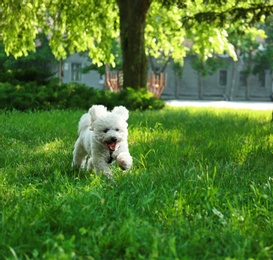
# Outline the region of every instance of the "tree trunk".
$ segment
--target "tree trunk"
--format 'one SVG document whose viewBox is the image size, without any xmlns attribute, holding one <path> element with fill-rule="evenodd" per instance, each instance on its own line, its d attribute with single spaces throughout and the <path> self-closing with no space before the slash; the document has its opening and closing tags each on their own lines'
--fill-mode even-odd
<svg viewBox="0 0 273 260">
<path fill-rule="evenodd" d="M 248 73 L 246 76 L 246 85 L 245 94 L 245 98 L 248 102 L 250 99 L 250 76 Z"/>
<path fill-rule="evenodd" d="M 62 59 L 60 59 L 58 65 L 58 85 L 61 86 L 62 84 L 63 71 L 62 66 L 63 66 L 62 61 Z"/>
<path fill-rule="evenodd" d="M 175 78 L 175 86 L 174 97 L 175 99 L 179 99 L 179 88 L 178 73 L 176 72 L 174 72 Z"/>
<path fill-rule="evenodd" d="M 203 78 L 201 72 L 198 72 L 198 96 L 200 100 L 203 100 L 203 91 L 204 93 L 203 86 Z"/>
<path fill-rule="evenodd" d="M 271 79 L 271 101 L 273 101 L 273 71 L 270 71 Z M 272 118 L 273 120 L 273 117 Z"/>
<path fill-rule="evenodd" d="M 250 82 L 251 66 L 252 55 L 251 51 L 249 51 L 248 55 L 249 59 L 248 57 L 247 67 L 246 82 L 246 88 L 245 97 L 247 101 L 250 100 Z"/>
<path fill-rule="evenodd" d="M 229 101 L 232 101 L 235 95 L 235 89 L 237 81 L 236 76 L 236 75 L 238 72 L 238 64 L 237 62 L 233 62 L 232 65 L 232 75 L 231 79 L 230 88 L 228 91 L 228 85 L 227 88 L 227 92 L 226 90 L 227 95 L 226 95 Z"/>
<path fill-rule="evenodd" d="M 122 54 L 123 64 L 123 88 L 130 87 L 137 89 L 142 87 L 146 87 L 147 83 L 148 63 L 147 58 L 145 52 L 145 43 L 144 34 L 146 23 L 146 15 L 152 1 L 153 0 L 117 0 L 119 8 L 120 18 L 120 34 Z"/>
</svg>

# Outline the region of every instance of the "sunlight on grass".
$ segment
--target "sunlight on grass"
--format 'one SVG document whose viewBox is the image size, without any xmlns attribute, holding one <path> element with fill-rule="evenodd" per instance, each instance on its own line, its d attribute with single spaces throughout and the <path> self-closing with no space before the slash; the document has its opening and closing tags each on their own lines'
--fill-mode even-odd
<svg viewBox="0 0 273 260">
<path fill-rule="evenodd" d="M 73 145 L 77 137 L 77 124 L 82 111 L 58 111 L 31 113 L 10 112 L 0 114 L 0 143 L 2 152 L 0 162 L 0 258 L 7 259 L 205 259 L 273 259 L 273 253 L 273 135 L 271 117 L 271 111 L 257 111 L 203 108 L 172 108 L 168 107 L 160 111 L 131 112 L 129 120 L 129 147 L 134 160 L 133 168 L 127 172 L 121 171 L 116 164 L 112 165 L 115 182 L 109 182 L 104 176 L 93 173 L 74 171 L 71 166 Z"/>
<path fill-rule="evenodd" d="M 61 140 L 53 140 L 55 141 L 48 142 L 37 147 L 35 151 L 35 153 L 42 154 L 49 154 L 60 153 L 65 149 L 65 145 L 63 141 Z"/>
</svg>

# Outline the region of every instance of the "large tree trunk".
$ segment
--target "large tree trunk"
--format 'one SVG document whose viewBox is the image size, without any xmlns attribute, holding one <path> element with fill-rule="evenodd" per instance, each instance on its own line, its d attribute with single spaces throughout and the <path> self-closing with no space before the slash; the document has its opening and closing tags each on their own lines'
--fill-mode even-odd
<svg viewBox="0 0 273 260">
<path fill-rule="evenodd" d="M 148 65 L 147 58 L 145 52 L 145 43 L 144 34 L 146 22 L 146 15 L 152 1 L 153 0 L 117 0 L 119 8 L 120 16 L 120 35 L 122 52 L 123 62 L 123 88 L 130 87 L 135 89 L 139 89 L 141 87 L 146 87 L 147 81 Z"/>
</svg>

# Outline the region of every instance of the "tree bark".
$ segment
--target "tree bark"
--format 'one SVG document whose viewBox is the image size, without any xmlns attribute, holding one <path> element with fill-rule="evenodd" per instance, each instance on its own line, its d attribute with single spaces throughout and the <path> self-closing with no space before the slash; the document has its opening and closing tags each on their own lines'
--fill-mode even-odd
<svg viewBox="0 0 273 260">
<path fill-rule="evenodd" d="M 250 99 L 250 76 L 248 73 L 246 76 L 246 83 L 245 94 L 245 98 L 248 102 Z"/>
<path fill-rule="evenodd" d="M 237 62 L 233 62 L 232 65 L 232 74 L 230 88 L 228 91 L 228 85 L 226 89 L 227 89 L 227 96 L 229 101 L 232 101 L 234 97 L 235 93 L 235 87 L 237 79 L 236 80 L 236 75 L 238 72 L 238 64 Z"/>
<path fill-rule="evenodd" d="M 201 72 L 198 72 L 198 96 L 200 100 L 203 100 L 203 91 L 204 93 L 203 86 L 203 78 Z"/>
<path fill-rule="evenodd" d="M 58 65 L 58 85 L 61 86 L 62 84 L 63 70 L 62 68 L 63 64 L 62 59 L 60 59 Z"/>
<path fill-rule="evenodd" d="M 118 4 L 119 8 L 120 20 L 120 36 L 122 53 L 123 65 L 123 88 L 130 87 L 136 89 L 138 89 L 142 87 L 146 87 L 147 83 L 148 63 L 147 57 L 145 53 L 145 42 L 144 35 L 146 23 L 146 15 L 152 1 L 153 0 L 116 0 Z"/>
<path fill-rule="evenodd" d="M 251 66 L 252 54 L 250 50 L 248 53 L 248 58 L 249 56 L 247 63 L 247 67 L 246 82 L 245 97 L 245 98 L 248 102 L 250 99 L 250 82 Z"/>
</svg>

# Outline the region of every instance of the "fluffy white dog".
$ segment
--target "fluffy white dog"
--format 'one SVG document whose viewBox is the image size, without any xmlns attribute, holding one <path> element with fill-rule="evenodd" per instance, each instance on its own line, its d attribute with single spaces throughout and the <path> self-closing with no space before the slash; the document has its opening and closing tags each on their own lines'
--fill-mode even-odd
<svg viewBox="0 0 273 260">
<path fill-rule="evenodd" d="M 127 139 L 128 135 L 127 122 L 126 122 L 129 117 L 129 112 L 125 107 L 121 106 L 115 107 L 110 113 L 104 105 L 93 105 L 89 110 L 89 112 L 83 115 L 79 121 L 78 132 L 79 136 L 75 144 L 73 154 L 73 166 L 84 168 L 88 157 L 87 166 L 87 170 L 90 171 L 94 168 L 97 173 L 103 173 L 110 177 L 112 176 L 109 165 L 115 160 L 116 160 L 119 166 L 124 170 L 130 169 L 132 165 L 132 158 L 129 152 Z"/>
</svg>

